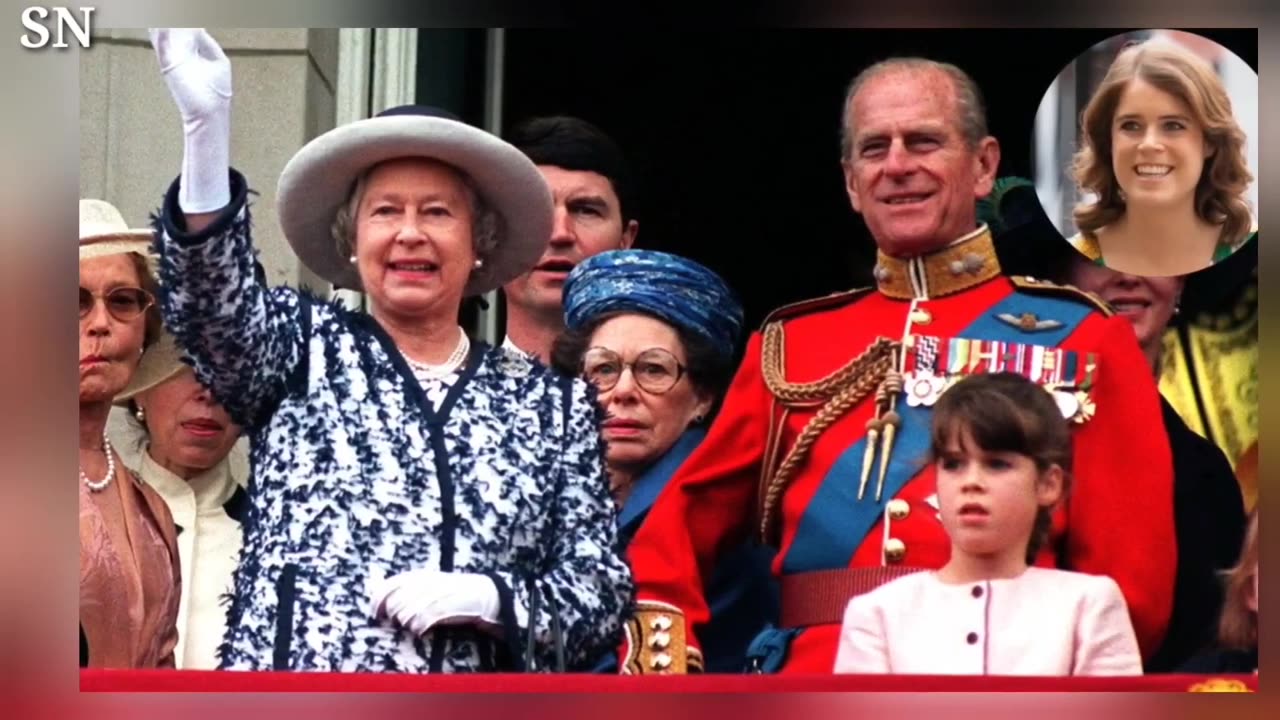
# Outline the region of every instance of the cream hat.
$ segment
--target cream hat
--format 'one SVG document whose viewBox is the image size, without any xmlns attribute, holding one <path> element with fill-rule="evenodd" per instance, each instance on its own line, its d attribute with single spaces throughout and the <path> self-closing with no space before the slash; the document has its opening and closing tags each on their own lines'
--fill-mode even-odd
<svg viewBox="0 0 1280 720">
<path fill-rule="evenodd" d="M 158 340 L 145 350 L 127 387 L 113 399 L 116 406 L 125 406 L 130 399 L 176 376 L 184 369 L 190 366 L 183 362 L 181 352 L 173 336 L 165 331 Z"/>
<path fill-rule="evenodd" d="M 146 257 L 154 272 L 154 258 L 151 253 L 153 234 L 150 229 L 131 229 L 117 208 L 105 201 L 94 199 L 80 199 L 79 204 L 79 256 L 81 260 L 123 253 L 136 253 Z"/>
</svg>

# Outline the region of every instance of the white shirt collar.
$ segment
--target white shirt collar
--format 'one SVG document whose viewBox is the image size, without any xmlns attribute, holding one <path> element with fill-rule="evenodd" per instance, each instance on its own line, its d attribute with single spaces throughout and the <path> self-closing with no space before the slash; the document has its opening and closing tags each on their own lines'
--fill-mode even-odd
<svg viewBox="0 0 1280 720">
<path fill-rule="evenodd" d="M 228 458 L 224 458 L 214 466 L 194 476 L 189 480 L 185 480 L 174 474 L 154 460 L 147 450 L 141 454 L 139 473 L 143 480 L 167 500 L 175 500 L 194 496 L 197 509 L 204 509 L 223 506 L 230 498 L 239 484 L 232 475 Z"/>
</svg>

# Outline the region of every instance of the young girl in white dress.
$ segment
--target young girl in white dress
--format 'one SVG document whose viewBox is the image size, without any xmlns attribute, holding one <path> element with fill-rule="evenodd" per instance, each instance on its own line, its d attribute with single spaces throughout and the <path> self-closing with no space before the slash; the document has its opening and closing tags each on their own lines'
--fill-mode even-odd
<svg viewBox="0 0 1280 720">
<path fill-rule="evenodd" d="M 970 376 L 945 391 L 932 414 L 931 461 L 936 464 L 939 517 L 952 542 L 951 558 L 941 569 L 904 576 L 851 600 L 845 612 L 834 670 L 838 673 L 953 674 L 1043 676 L 1142 674 L 1141 658 L 1123 595 L 1112 578 L 1032 566 L 1049 533 L 1054 508 L 1065 498 L 1070 474 L 1071 448 L 1070 430 L 1051 394 L 1018 374 L 998 373 Z"/>
</svg>

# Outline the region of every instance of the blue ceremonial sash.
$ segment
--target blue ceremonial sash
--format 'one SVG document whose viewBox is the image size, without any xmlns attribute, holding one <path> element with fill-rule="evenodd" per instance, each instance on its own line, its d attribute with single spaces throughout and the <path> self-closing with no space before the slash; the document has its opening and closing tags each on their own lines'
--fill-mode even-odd
<svg viewBox="0 0 1280 720">
<path fill-rule="evenodd" d="M 893 498 L 909 480 L 923 469 L 929 441 L 930 407 L 909 407 L 904 401 L 895 406 L 903 422 L 898 429 L 887 470 L 881 503 L 875 502 L 880 460 L 877 454 L 862 500 L 857 497 L 867 439 L 865 435 L 851 447 L 842 453 L 824 478 L 803 515 L 795 537 L 787 553 L 782 568 L 783 573 L 847 567 L 855 552 L 889 500 Z"/>
<path fill-rule="evenodd" d="M 983 340 L 1057 347 L 1094 311 L 1091 307 L 1081 302 L 1048 296 L 1012 293 L 975 320 L 972 324 L 960 333 L 960 337 Z M 999 319 L 1000 314 L 1019 316 L 1025 313 L 1031 313 L 1041 318 L 1048 318 L 1060 322 L 1061 326 L 1053 329 L 1034 331 L 1025 331 Z"/>
</svg>

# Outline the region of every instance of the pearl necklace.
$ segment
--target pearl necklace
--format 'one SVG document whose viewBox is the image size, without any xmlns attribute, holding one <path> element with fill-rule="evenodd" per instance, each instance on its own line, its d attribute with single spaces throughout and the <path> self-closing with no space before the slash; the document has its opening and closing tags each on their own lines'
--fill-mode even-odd
<svg viewBox="0 0 1280 720">
<path fill-rule="evenodd" d="M 101 492 L 110 484 L 115 474 L 115 470 L 114 455 L 111 444 L 108 438 L 105 426 L 103 432 L 103 450 L 107 458 L 108 466 L 105 477 L 100 481 L 92 481 L 87 477 L 82 468 L 79 471 L 79 479 L 91 492 Z"/>
<path fill-rule="evenodd" d="M 459 328 L 460 338 L 456 347 L 444 363 L 436 365 L 424 363 L 414 360 L 406 355 L 404 357 L 418 379 L 441 379 L 455 373 L 464 361 L 470 351 L 470 341 L 466 333 Z"/>
</svg>

